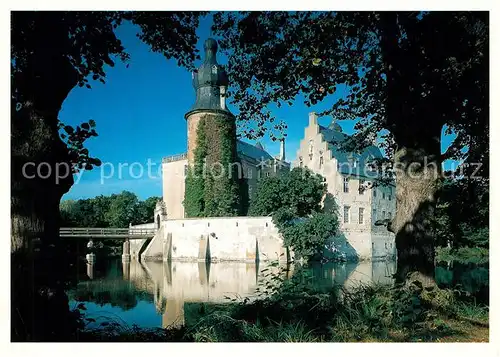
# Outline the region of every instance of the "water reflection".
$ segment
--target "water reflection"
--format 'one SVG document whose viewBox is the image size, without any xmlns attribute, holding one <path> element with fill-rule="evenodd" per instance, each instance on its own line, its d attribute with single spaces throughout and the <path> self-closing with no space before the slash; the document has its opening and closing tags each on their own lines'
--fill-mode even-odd
<svg viewBox="0 0 500 357">
<path fill-rule="evenodd" d="M 197 303 L 201 302 L 222 303 L 230 301 L 226 297 L 255 297 L 256 288 L 265 280 L 265 274 L 282 272 L 279 267 L 271 267 L 264 263 L 256 264 L 234 263 L 216 263 L 212 264 L 179 262 L 166 263 L 133 261 L 124 263 L 120 260 L 103 260 L 90 264 L 82 263 L 80 281 L 75 289 L 68 291 L 68 296 L 75 307 L 78 302 L 85 302 L 87 316 L 96 319 L 97 323 L 111 319 L 130 326 L 135 324 L 141 327 L 161 327 L 176 326 L 186 323 L 185 310 L 192 306 L 184 303 Z M 306 269 L 315 287 L 328 289 L 335 285 L 342 285 L 348 290 L 360 284 L 379 283 L 392 285 L 396 266 L 394 261 L 331 264 L 316 264 Z M 489 266 L 456 265 L 452 266 L 442 265 L 436 267 L 436 280 L 441 287 L 458 287 L 467 291 L 480 303 L 488 303 L 489 291 Z M 294 272 L 293 267 L 285 277 L 298 276 L 298 266 Z"/>
<path fill-rule="evenodd" d="M 137 324 L 141 327 L 165 327 L 178 326 L 185 323 L 184 304 L 201 302 L 218 303 L 230 302 L 228 298 L 241 297 L 255 297 L 257 287 L 265 280 L 265 274 L 287 274 L 281 276 L 288 278 L 294 274 L 293 266 L 287 271 L 282 267 L 271 266 L 265 263 L 256 264 L 240 263 L 217 263 L 207 264 L 203 262 L 194 263 L 184 262 L 140 262 L 133 260 L 129 262 L 111 262 L 107 264 L 87 266 L 87 280 L 81 282 L 75 290 L 68 293 L 73 301 L 90 302 L 88 310 L 95 317 L 106 313 L 115 315 L 128 324 Z M 362 283 L 368 284 L 374 282 L 392 284 L 395 270 L 395 261 L 382 261 L 380 262 L 368 262 L 333 264 L 318 264 L 308 268 L 314 285 L 318 287 L 330 288 L 334 285 L 343 285 L 347 290 Z"/>
<path fill-rule="evenodd" d="M 198 263 L 174 262 L 170 263 L 144 262 L 131 261 L 129 279 L 137 289 L 145 290 L 154 297 L 154 302 L 157 312 L 162 315 L 162 327 L 184 325 L 184 302 L 203 302 L 220 303 L 229 302 L 228 298 L 235 297 L 245 298 L 255 296 L 255 291 L 259 283 L 259 279 L 263 280 L 263 272 L 277 274 L 284 271 L 277 267 L 272 267 L 266 264 L 226 263 L 207 264 L 202 262 Z M 329 288 L 337 283 L 348 288 L 364 283 L 377 282 L 391 284 L 395 266 L 395 262 L 364 262 L 359 264 L 325 265 L 317 265 L 312 267 L 312 272 L 315 284 Z M 287 274 L 294 274 L 290 270 Z"/>
</svg>

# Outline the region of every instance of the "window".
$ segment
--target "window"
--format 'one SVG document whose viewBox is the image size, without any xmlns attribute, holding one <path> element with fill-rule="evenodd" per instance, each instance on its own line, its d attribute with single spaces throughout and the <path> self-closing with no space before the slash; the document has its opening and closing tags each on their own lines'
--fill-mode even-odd
<svg viewBox="0 0 500 357">
<path fill-rule="evenodd" d="M 321 155 L 319 162 L 319 168 L 321 169 L 323 165 L 323 158 Z"/>
<path fill-rule="evenodd" d="M 188 165 L 184 165 L 184 176 L 187 176 L 188 170 Z"/>
<path fill-rule="evenodd" d="M 251 179 L 252 177 L 252 170 L 253 169 L 249 168 L 247 170 L 247 178 Z"/>
<path fill-rule="evenodd" d="M 259 167 L 257 167 L 257 178 L 260 179 L 261 177 L 261 168 Z"/>
<path fill-rule="evenodd" d="M 344 193 L 348 193 L 349 191 L 349 177 L 344 177 L 343 182 L 343 191 Z"/>
<path fill-rule="evenodd" d="M 375 223 L 377 219 L 377 210 L 375 209 L 373 209 L 373 212 L 372 217 L 373 215 L 372 220 L 372 222 Z"/>
<path fill-rule="evenodd" d="M 301 169 L 303 166 L 303 161 L 302 157 L 299 157 L 299 165 Z"/>
<path fill-rule="evenodd" d="M 357 168 L 358 161 L 359 160 L 355 159 L 353 161 L 353 168 Z"/>
<path fill-rule="evenodd" d="M 373 187 L 372 191 L 373 189 L 373 197 L 376 197 L 377 195 L 377 188 L 375 187 Z"/>
<path fill-rule="evenodd" d="M 350 206 L 344 206 L 344 213 L 343 222 L 345 223 L 349 223 L 349 216 L 350 210 Z"/>
<path fill-rule="evenodd" d="M 313 154 L 313 149 L 314 151 L 313 144 L 313 140 L 309 140 L 309 156 L 310 160 L 312 160 Z"/>
<path fill-rule="evenodd" d="M 391 198 L 392 194 L 392 189 L 393 188 L 389 187 L 388 200 L 391 201 L 392 197 Z"/>
<path fill-rule="evenodd" d="M 266 177 L 269 177 L 270 176 L 270 172 L 266 172 Z"/>
<path fill-rule="evenodd" d="M 359 185 L 358 190 L 360 195 L 363 195 L 364 193 L 364 188 L 363 186 L 365 181 L 360 179 L 359 181 Z"/>
<path fill-rule="evenodd" d="M 364 224 L 364 208 L 359 208 L 358 216 L 358 220 L 359 224 Z"/>
<path fill-rule="evenodd" d="M 382 199 L 385 199 L 385 192 L 386 191 L 382 190 Z"/>
<path fill-rule="evenodd" d="M 382 219 L 385 219 L 385 211 L 382 211 Z"/>
</svg>

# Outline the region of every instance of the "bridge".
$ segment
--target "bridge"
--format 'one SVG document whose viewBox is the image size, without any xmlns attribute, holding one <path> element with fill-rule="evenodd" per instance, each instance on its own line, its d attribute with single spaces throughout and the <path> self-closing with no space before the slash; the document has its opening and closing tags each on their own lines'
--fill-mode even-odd
<svg viewBox="0 0 500 357">
<path fill-rule="evenodd" d="M 74 228 L 64 227 L 60 229 L 60 237 L 69 238 L 105 239 L 122 239 L 126 240 L 135 239 L 146 239 L 153 238 L 157 231 L 155 228 L 137 228 L 133 227 L 127 228 Z"/>
<path fill-rule="evenodd" d="M 95 255 L 93 252 L 93 239 L 124 239 L 123 248 L 122 260 L 127 262 L 130 261 L 130 240 L 146 240 L 154 237 L 159 230 L 155 228 L 142 228 L 138 227 L 120 228 L 98 228 L 62 227 L 60 230 L 60 237 L 65 238 L 82 238 L 90 240 L 86 247 L 89 248 L 89 252 L 86 256 L 87 262 L 92 265 L 95 261 Z M 141 246 L 144 243 L 138 242 Z"/>
</svg>

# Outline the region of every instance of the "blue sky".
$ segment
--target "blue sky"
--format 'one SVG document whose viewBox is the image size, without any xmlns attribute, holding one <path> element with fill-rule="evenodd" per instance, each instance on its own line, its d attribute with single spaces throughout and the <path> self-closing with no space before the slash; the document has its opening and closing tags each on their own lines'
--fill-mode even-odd
<svg viewBox="0 0 500 357">
<path fill-rule="evenodd" d="M 178 67 L 174 60 L 167 60 L 162 55 L 154 53 L 135 36 L 137 28 L 126 23 L 117 29 L 117 34 L 131 58 L 128 67 L 118 61 L 114 67 L 106 67 L 106 84 L 92 82 L 92 89 L 75 87 L 63 104 L 59 119 L 65 124 L 76 125 L 93 118 L 97 124 L 98 137 L 89 139 L 85 144 L 91 155 L 99 158 L 104 164 L 100 167 L 83 173 L 63 199 L 79 199 L 112 194 L 126 190 L 136 193 L 140 199 L 162 195 L 161 178 L 157 173 L 162 157 L 185 152 L 187 139 L 186 123 L 184 115 L 194 103 L 195 95 L 191 82 L 191 75 L 186 69 Z M 312 111 L 319 112 L 328 108 L 331 104 L 330 99 L 312 107 L 306 107 L 300 98 L 290 107 L 286 106 L 273 111 L 277 118 L 285 120 L 288 126 L 286 146 L 287 160 L 293 160 L 301 138 L 308 123 L 308 114 Z M 211 18 L 202 19 L 198 32 L 199 37 L 198 48 L 202 50 L 204 40 L 210 36 Z M 279 154 L 279 144 L 272 142 L 268 137 L 260 141 L 271 155 Z M 139 164 L 146 168 L 149 160 L 152 164 L 153 179 L 146 174 L 138 178 L 140 174 Z M 352 133 L 354 122 L 339 121 L 345 132 Z M 442 146 L 447 147 L 452 138 L 448 136 Z M 319 123 L 328 124 L 329 118 L 322 118 Z M 225 59 L 219 55 L 219 63 L 226 64 Z M 118 169 L 120 162 L 122 165 L 121 176 Z M 111 176 L 111 164 L 115 173 Z M 234 108 L 229 108 L 236 114 Z"/>
</svg>

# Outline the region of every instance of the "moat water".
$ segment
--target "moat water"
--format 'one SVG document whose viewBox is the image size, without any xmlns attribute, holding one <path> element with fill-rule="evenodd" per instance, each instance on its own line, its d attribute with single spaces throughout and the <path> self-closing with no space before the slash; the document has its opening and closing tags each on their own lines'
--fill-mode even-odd
<svg viewBox="0 0 500 357">
<path fill-rule="evenodd" d="M 254 298 L 272 274 L 288 278 L 294 274 L 293 267 L 287 272 L 283 267 L 270 266 L 265 263 L 256 264 L 238 263 L 199 263 L 177 262 L 168 263 L 158 262 L 141 262 L 133 261 L 124 264 L 118 259 L 97 261 L 94 265 L 83 264 L 79 270 L 77 286 L 68 291 L 70 307 L 74 308 L 83 303 L 85 307 L 84 311 L 90 328 L 113 322 L 130 327 L 135 325 L 142 328 L 156 328 L 182 325 L 188 317 L 189 303 L 228 303 L 232 299 Z M 308 278 L 316 287 L 328 289 L 336 285 L 349 289 L 361 284 L 373 283 L 392 284 L 396 265 L 395 261 L 317 264 L 306 270 Z M 439 283 L 449 286 L 458 285 L 475 293 L 488 295 L 488 269 L 484 267 L 464 268 L 444 265 L 436 269 L 436 277 Z"/>
</svg>

